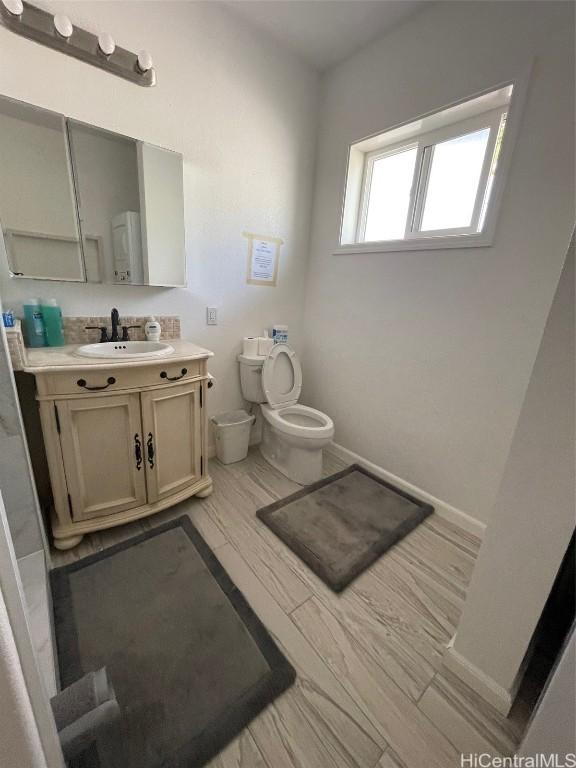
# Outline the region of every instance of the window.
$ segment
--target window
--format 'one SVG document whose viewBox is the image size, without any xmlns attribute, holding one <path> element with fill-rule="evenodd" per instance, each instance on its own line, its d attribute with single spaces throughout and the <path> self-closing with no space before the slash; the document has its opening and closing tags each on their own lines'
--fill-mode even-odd
<svg viewBox="0 0 576 768">
<path fill-rule="evenodd" d="M 364 229 L 364 239 L 370 241 L 398 239 L 403 237 L 410 204 L 410 195 L 417 154 L 417 147 L 406 147 L 394 152 L 372 158 L 369 162 L 368 178 L 366 184 L 366 221 Z"/>
<path fill-rule="evenodd" d="M 491 201 L 500 165 L 499 160 L 513 87 L 509 85 L 357 143 L 351 145 L 340 243 L 343 250 L 355 250 L 353 246 L 360 245 L 362 250 L 369 250 L 369 244 L 384 246 L 383 250 L 451 245 L 487 244 L 484 235 L 495 214 Z"/>
<path fill-rule="evenodd" d="M 458 230 L 466 231 L 472 228 L 477 230 L 479 215 L 474 214 L 478 209 L 479 185 L 486 158 L 486 152 L 490 135 L 490 127 L 482 129 L 440 142 L 431 149 L 430 168 L 420 224 L 420 231 Z"/>
</svg>

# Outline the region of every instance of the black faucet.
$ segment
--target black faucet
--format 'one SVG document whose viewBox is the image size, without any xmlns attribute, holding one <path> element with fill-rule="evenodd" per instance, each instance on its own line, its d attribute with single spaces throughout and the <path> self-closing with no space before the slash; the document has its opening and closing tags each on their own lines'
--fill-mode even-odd
<svg viewBox="0 0 576 768">
<path fill-rule="evenodd" d="M 119 313 L 117 309 L 113 308 L 111 312 L 111 319 L 112 331 L 110 341 L 114 342 L 119 341 L 118 328 L 120 321 Z"/>
</svg>

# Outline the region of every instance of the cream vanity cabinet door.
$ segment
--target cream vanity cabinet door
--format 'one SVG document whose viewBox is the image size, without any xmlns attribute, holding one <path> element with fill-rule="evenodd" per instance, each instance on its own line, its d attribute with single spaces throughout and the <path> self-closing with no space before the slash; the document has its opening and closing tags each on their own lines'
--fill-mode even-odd
<svg viewBox="0 0 576 768">
<path fill-rule="evenodd" d="M 141 393 L 144 462 L 146 466 L 148 502 L 154 503 L 185 489 L 199 481 L 202 474 L 201 443 L 201 382 L 191 382 L 147 391 Z"/>
<path fill-rule="evenodd" d="M 80 398 L 58 401 L 56 405 L 59 424 L 62 455 L 70 501 L 72 521 L 76 522 L 121 512 L 146 504 L 146 487 L 139 393 L 110 396 L 84 396 Z"/>
</svg>

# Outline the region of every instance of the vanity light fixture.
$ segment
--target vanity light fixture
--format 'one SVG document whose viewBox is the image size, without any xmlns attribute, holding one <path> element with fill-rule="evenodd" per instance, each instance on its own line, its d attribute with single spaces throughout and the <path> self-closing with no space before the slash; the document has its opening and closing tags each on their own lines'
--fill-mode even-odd
<svg viewBox="0 0 576 768">
<path fill-rule="evenodd" d="M 98 37 L 98 43 L 99 49 L 104 55 L 108 57 L 112 55 L 116 49 L 116 45 L 114 40 L 112 36 L 108 33 L 101 33 Z"/>
<path fill-rule="evenodd" d="M 74 30 L 72 23 L 69 18 L 69 17 L 64 14 L 56 14 L 53 21 L 56 32 L 63 38 L 67 40 L 71 37 Z"/>
<path fill-rule="evenodd" d="M 73 24 L 67 15 L 59 13 L 55 14 L 37 7 L 26 0 L 0 0 L 0 24 L 19 35 L 71 56 L 144 87 L 155 86 L 156 78 L 152 57 L 149 52 L 143 50 L 138 54 L 117 46 L 111 34 L 107 33 L 96 35 Z"/>
<path fill-rule="evenodd" d="M 22 0 L 2 0 L 2 5 L 12 16 L 19 17 L 22 15 L 24 8 Z"/>
<path fill-rule="evenodd" d="M 137 66 L 140 72 L 144 73 L 151 70 L 153 66 L 153 62 L 151 54 L 145 50 L 141 50 L 138 55 L 137 60 Z"/>
</svg>

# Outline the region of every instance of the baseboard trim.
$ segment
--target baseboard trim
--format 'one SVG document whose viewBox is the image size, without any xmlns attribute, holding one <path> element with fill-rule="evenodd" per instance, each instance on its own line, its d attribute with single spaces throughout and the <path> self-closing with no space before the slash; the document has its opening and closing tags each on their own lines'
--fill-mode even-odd
<svg viewBox="0 0 576 768">
<path fill-rule="evenodd" d="M 501 686 L 458 652 L 452 645 L 446 649 L 443 659 L 443 665 L 460 679 L 500 713 L 506 717 L 509 713 L 513 702 L 514 694 Z"/>
<path fill-rule="evenodd" d="M 332 443 L 327 450 L 345 461 L 359 464 L 381 478 L 432 505 L 439 516 L 468 532 L 482 539 L 485 533 L 486 525 L 464 512 L 446 503 L 359 455 L 336 443 Z"/>
</svg>

